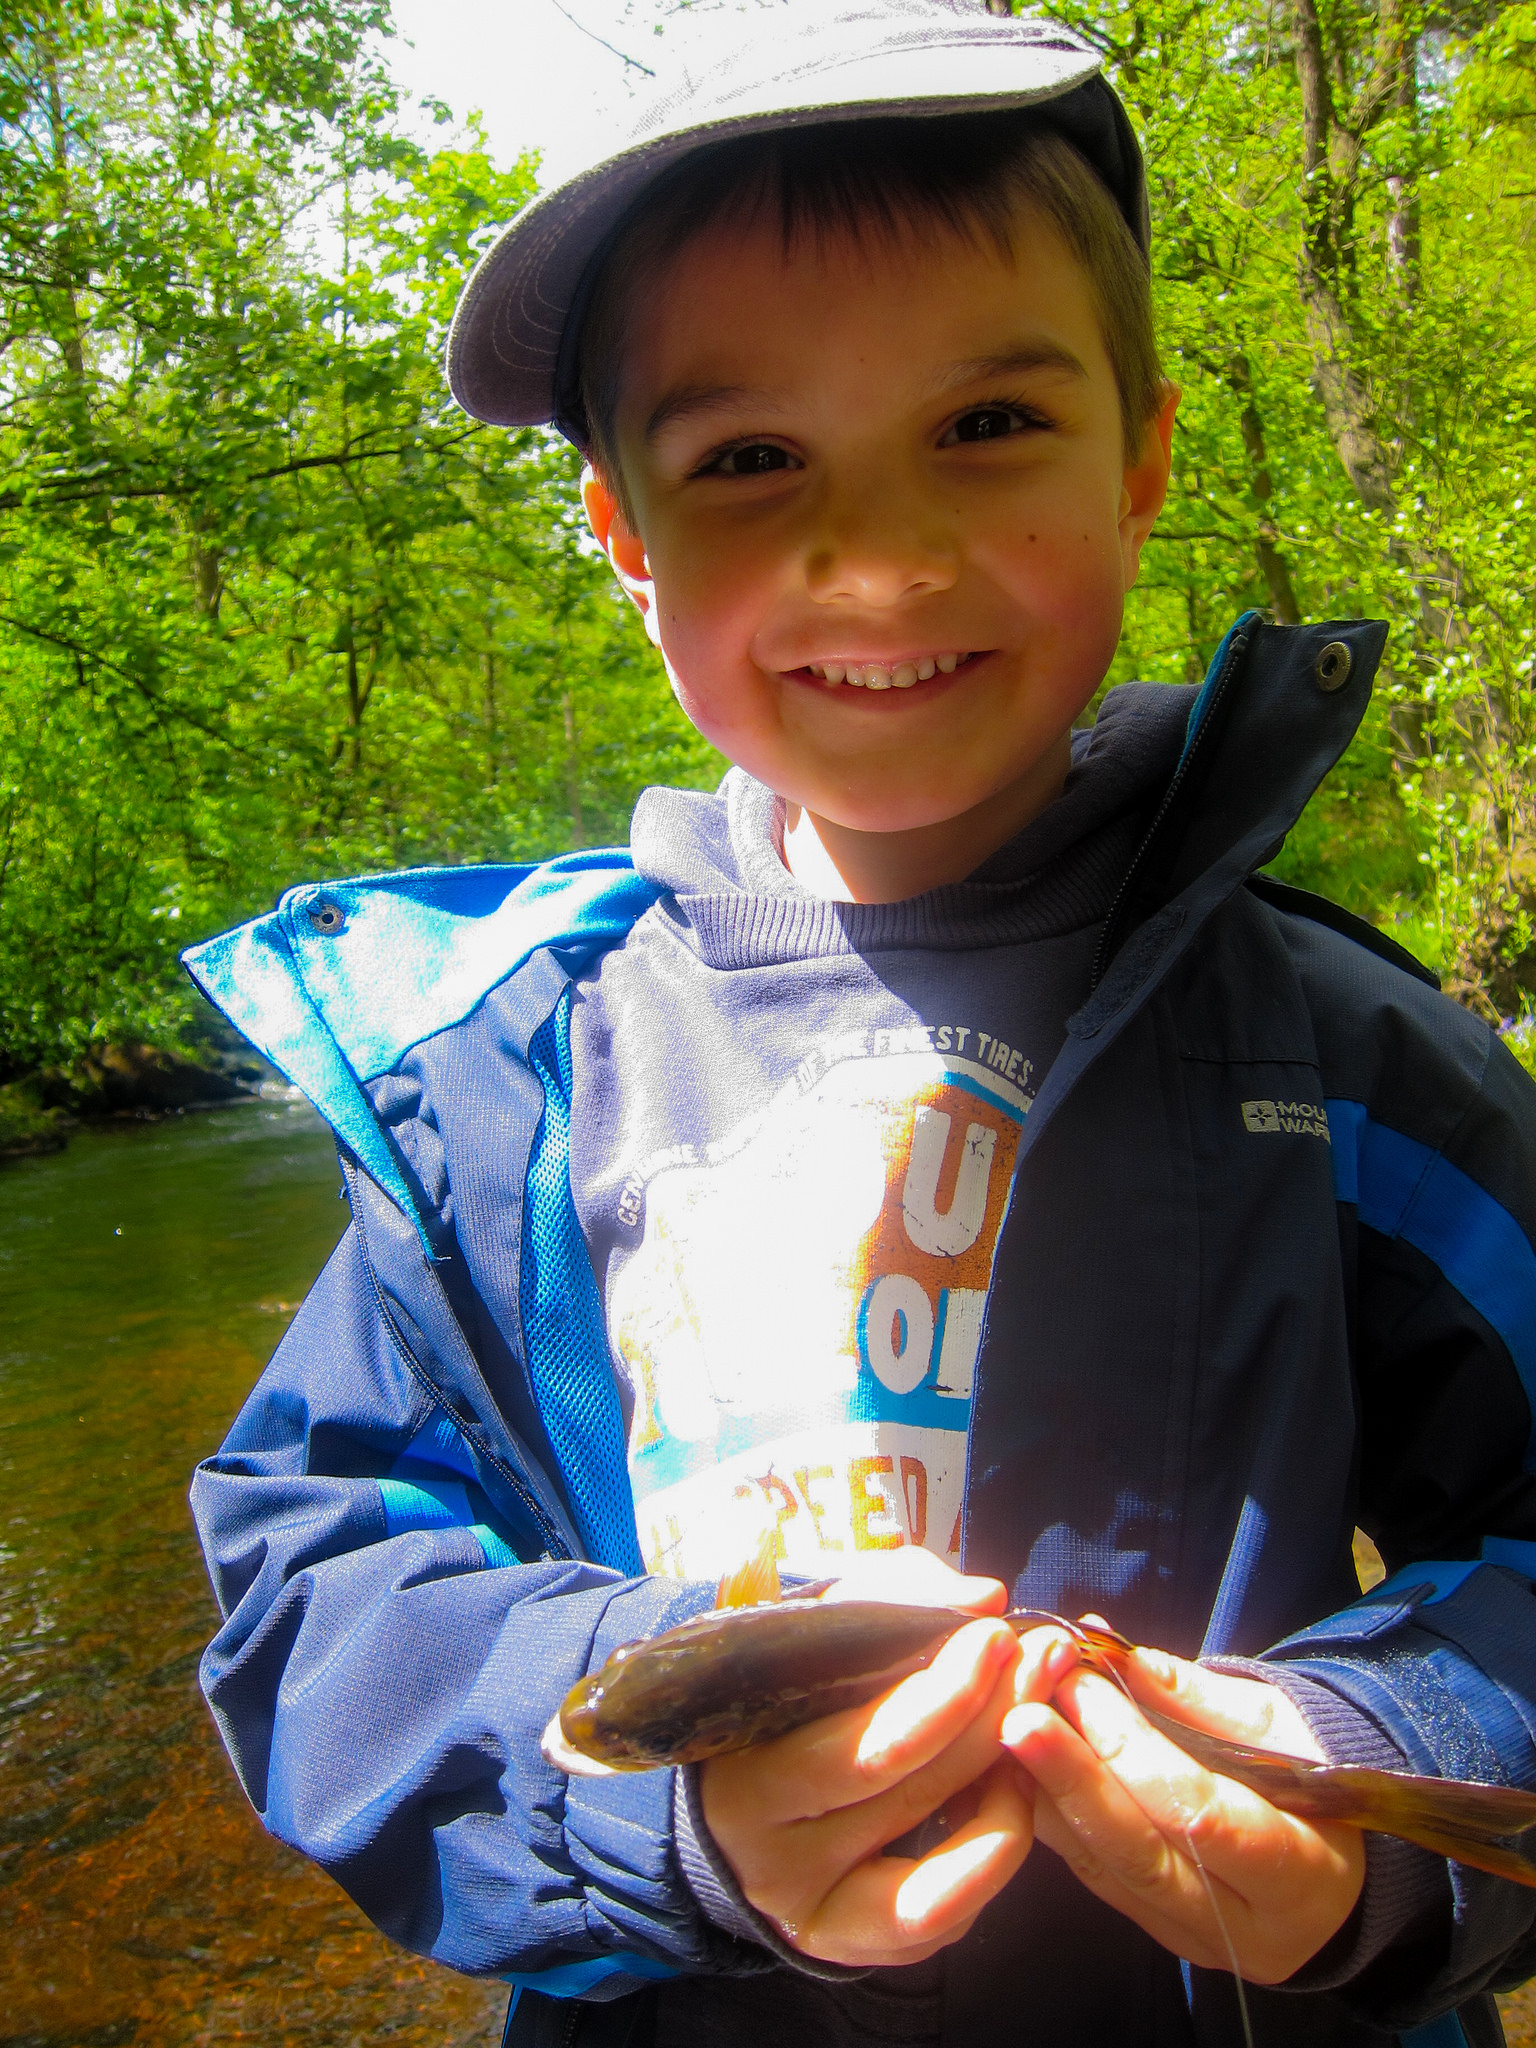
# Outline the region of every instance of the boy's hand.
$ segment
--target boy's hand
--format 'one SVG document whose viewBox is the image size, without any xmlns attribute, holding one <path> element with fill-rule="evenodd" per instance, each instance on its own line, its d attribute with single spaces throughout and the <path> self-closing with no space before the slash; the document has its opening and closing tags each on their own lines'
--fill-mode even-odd
<svg viewBox="0 0 1536 2048">
<path fill-rule="evenodd" d="M 1344 1923 L 1359 1896 L 1364 1876 L 1363 1837 L 1352 1827 L 1309 1823 L 1280 1811 L 1256 1794 L 1199 1766 L 1154 1728 L 1112 1683 L 1081 1667 L 1061 1679 L 1048 1706 L 1034 1672 L 1055 1667 L 1061 1653 L 1061 1635 L 1042 1629 L 1024 1639 L 1018 1681 L 1030 1698 L 1007 1716 L 1001 1738 L 1036 1781 L 1035 1830 L 1087 1887 L 1180 1956 L 1201 1967 L 1238 1971 L 1255 1983 L 1280 1983 L 1307 1962 Z M 1142 1650 L 1127 1665 L 1125 1676 L 1136 1697 L 1164 1714 L 1216 1735 L 1287 1754 L 1326 1761 L 1297 1707 L 1273 1685 L 1214 1673 L 1159 1652 Z"/>
<path fill-rule="evenodd" d="M 712 1759 L 700 1768 L 705 1821 L 748 1900 L 806 1955 L 858 1967 L 916 1962 L 959 1937 L 1020 1866 L 1032 1842 L 1028 1781 L 998 1745 L 1002 1721 L 1017 1700 L 1018 1640 L 1003 1622 L 979 1619 L 956 1632 L 928 1666 L 873 1704 L 834 1715 L 752 1750 Z M 921 1549 L 881 1554 L 823 1597 L 875 1599 L 960 1607 L 978 1615 L 1002 1613 L 1007 1598 L 999 1581 L 963 1578 Z M 955 1830 L 922 1860 L 883 1856 L 882 1850 L 950 1801 Z"/>
</svg>

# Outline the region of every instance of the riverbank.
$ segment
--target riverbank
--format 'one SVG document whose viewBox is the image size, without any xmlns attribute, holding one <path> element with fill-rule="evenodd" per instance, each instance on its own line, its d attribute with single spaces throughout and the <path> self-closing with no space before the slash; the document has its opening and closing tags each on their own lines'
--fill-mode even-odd
<svg viewBox="0 0 1536 2048">
<path fill-rule="evenodd" d="M 191 1109 L 203 1109 L 258 1095 L 272 1072 L 246 1051 L 211 1047 L 201 1060 L 145 1044 L 94 1047 L 68 1068 L 27 1073 L 0 1086 L 0 1159 L 27 1158 L 62 1150 L 72 1130 L 84 1124 L 130 1119 L 146 1120 Z"/>
</svg>

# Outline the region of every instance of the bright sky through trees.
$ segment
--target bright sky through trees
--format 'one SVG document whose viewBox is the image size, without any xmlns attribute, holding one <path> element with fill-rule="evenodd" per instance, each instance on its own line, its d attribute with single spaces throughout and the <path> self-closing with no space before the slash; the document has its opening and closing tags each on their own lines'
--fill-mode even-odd
<svg viewBox="0 0 1536 2048">
<path fill-rule="evenodd" d="M 557 180 L 625 124 L 633 82 L 646 83 L 613 49 L 650 64 L 655 56 L 651 9 L 628 9 L 609 0 L 571 0 L 567 8 L 550 0 L 398 0 L 392 11 L 398 34 L 388 57 L 396 81 L 415 98 L 432 97 L 448 105 L 458 121 L 476 109 L 482 114 L 489 151 L 499 162 L 510 162 L 526 150 L 540 152 L 542 182 Z"/>
</svg>

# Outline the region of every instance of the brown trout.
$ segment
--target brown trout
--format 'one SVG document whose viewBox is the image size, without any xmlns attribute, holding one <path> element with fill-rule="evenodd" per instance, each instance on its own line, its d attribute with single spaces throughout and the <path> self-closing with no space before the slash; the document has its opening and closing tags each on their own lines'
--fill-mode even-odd
<svg viewBox="0 0 1536 2048">
<path fill-rule="evenodd" d="M 852 1600 L 828 1604 L 806 1593 L 779 1599 L 776 1576 L 759 1560 L 722 1582 L 720 1606 L 650 1640 L 618 1647 L 598 1672 L 571 1689 L 557 1718 L 568 1749 L 610 1770 L 639 1770 L 690 1763 L 757 1745 L 829 1714 L 870 1702 L 930 1662 L 944 1642 L 972 1617 L 958 1610 Z M 1209 1735 L 1140 1705 L 1144 1717 L 1204 1768 L 1246 1786 L 1278 1808 L 1306 1819 L 1343 1823 L 1404 1839 L 1459 1862 L 1536 1888 L 1536 1795 L 1508 1787 L 1301 1760 Z M 1108 1626 L 1071 1623 L 1036 1610 L 1016 1610 L 1005 1617 L 1019 1634 L 1042 1625 L 1062 1626 L 1075 1638 L 1081 1660 L 1128 1692 L 1119 1667 L 1135 1647 Z"/>
</svg>

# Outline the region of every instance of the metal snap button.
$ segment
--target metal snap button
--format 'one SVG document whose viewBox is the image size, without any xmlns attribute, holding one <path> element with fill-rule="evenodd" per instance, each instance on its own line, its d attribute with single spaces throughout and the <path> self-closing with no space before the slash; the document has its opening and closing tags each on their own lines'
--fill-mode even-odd
<svg viewBox="0 0 1536 2048">
<path fill-rule="evenodd" d="M 1339 640 L 1324 645 L 1315 659 L 1314 672 L 1318 685 L 1323 691 L 1331 693 L 1339 689 L 1347 680 L 1352 668 L 1352 655 L 1348 646 Z"/>
<path fill-rule="evenodd" d="M 339 905 L 328 899 L 316 898 L 307 907 L 308 918 L 316 931 L 326 936 L 338 934 L 345 926 L 345 914 Z"/>
</svg>

